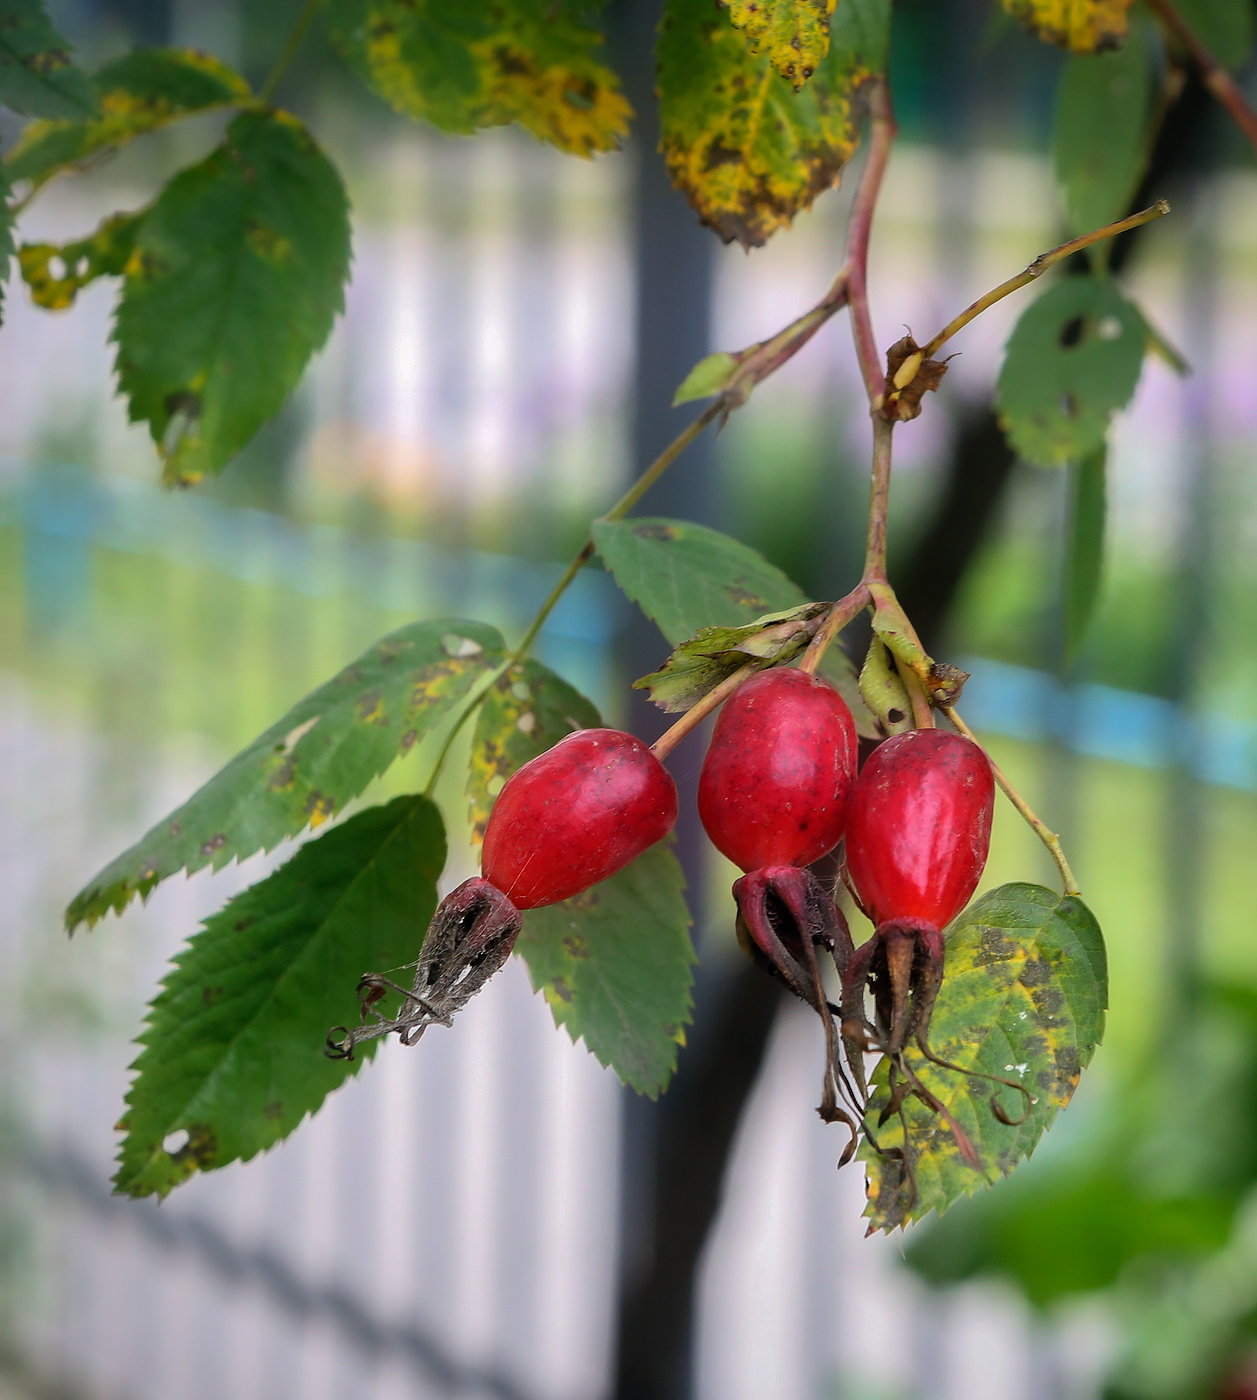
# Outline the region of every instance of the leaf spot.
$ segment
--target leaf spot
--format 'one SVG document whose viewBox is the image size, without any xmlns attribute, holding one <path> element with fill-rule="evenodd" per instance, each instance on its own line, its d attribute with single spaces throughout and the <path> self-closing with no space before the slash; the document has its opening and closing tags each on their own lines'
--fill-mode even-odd
<svg viewBox="0 0 1257 1400">
<path fill-rule="evenodd" d="M 449 656 L 458 659 L 481 655 L 484 647 L 473 639 L 449 633 L 442 636 L 441 641 L 442 647 Z"/>
</svg>

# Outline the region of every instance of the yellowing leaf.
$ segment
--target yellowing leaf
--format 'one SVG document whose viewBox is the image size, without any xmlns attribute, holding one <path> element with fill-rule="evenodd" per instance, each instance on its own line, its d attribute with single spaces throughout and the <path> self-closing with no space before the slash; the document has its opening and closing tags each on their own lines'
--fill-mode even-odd
<svg viewBox="0 0 1257 1400">
<path fill-rule="evenodd" d="M 1126 36 L 1128 13 L 1134 0 L 1003 0 L 1004 8 L 1040 38 L 1079 54 L 1087 54 L 1118 47 Z"/>
<path fill-rule="evenodd" d="M 246 103 L 251 91 L 243 78 L 216 58 L 193 50 L 151 49 L 129 53 L 93 75 L 92 84 L 99 97 L 99 113 L 84 120 L 44 120 L 30 123 L 4 161 L 10 180 L 30 179 L 36 187 L 62 170 L 121 147 L 137 137 L 193 114 Z"/>
<path fill-rule="evenodd" d="M 464 0 L 454 7 L 442 0 L 331 0 L 327 13 L 329 29 L 336 44 L 367 83 L 396 110 L 449 131 L 464 132 L 516 122 L 559 149 L 585 157 L 616 148 L 627 133 L 631 110 L 614 73 L 593 56 L 603 37 L 571 14 L 544 0 Z"/>
<path fill-rule="evenodd" d="M 118 214 L 105 219 L 91 235 L 84 239 L 59 245 L 49 243 L 21 245 L 17 254 L 22 276 L 36 304 L 50 310 L 65 309 L 72 305 L 79 290 L 100 276 L 123 274 L 134 246 L 136 228 L 144 215 L 140 213 Z"/>
<path fill-rule="evenodd" d="M 834 0 L 728 0 L 731 21 L 742 32 L 753 55 L 765 51 L 774 68 L 798 91 L 828 53 L 830 38 L 830 17 L 834 8 Z"/>
<path fill-rule="evenodd" d="M 828 52 L 803 90 L 797 93 L 775 69 L 769 55 L 754 56 L 725 14 L 705 0 L 668 0 L 657 49 L 662 148 L 673 183 L 685 192 L 701 218 L 725 240 L 758 247 L 836 182 L 858 143 L 867 84 L 883 69 L 889 17 L 888 0 L 843 0 L 834 17 Z"/>
</svg>

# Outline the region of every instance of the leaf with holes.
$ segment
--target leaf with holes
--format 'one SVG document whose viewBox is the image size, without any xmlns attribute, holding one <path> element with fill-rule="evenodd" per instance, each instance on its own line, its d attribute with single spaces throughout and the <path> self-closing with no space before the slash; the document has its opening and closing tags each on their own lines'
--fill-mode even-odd
<svg viewBox="0 0 1257 1400">
<path fill-rule="evenodd" d="M 1066 64 L 1059 82 L 1053 139 L 1053 153 L 1056 177 L 1065 197 L 1071 231 L 1078 236 L 1120 218 L 1126 212 L 1150 155 L 1150 130 L 1153 117 L 1154 70 L 1150 37 L 1144 24 L 1136 24 L 1120 51 L 1086 56 L 1072 56 Z M 1102 266 L 1113 244 L 1106 239 L 1089 250 L 1092 260 Z M 1096 140 L 1096 132 L 1104 132 L 1104 140 Z"/>
<path fill-rule="evenodd" d="M 828 51 L 830 40 L 830 18 L 834 8 L 834 0 L 726 0 L 734 27 L 742 32 L 752 55 L 765 52 L 774 69 L 798 91 L 811 76 Z"/>
<path fill-rule="evenodd" d="M 595 706 L 560 677 L 539 662 L 530 659 L 512 666 L 493 684 L 480 707 L 472 747 L 467 784 L 472 840 L 480 842 L 493 805 L 506 777 L 577 729 L 601 727 L 601 718 Z"/>
<path fill-rule="evenodd" d="M 151 49 L 133 51 L 103 68 L 91 78 L 99 100 L 99 115 L 83 120 L 47 120 L 30 123 L 4 161 L 11 180 L 30 180 L 37 187 L 57 173 L 122 147 L 139 136 L 190 115 L 245 103 L 250 99 L 250 87 L 240 75 L 217 59 L 193 50 Z"/>
<path fill-rule="evenodd" d="M 1073 467 L 1069 537 L 1065 576 L 1065 652 L 1067 662 L 1075 658 L 1086 637 L 1100 593 L 1103 567 L 1106 507 L 1106 450 L 1102 446 Z"/>
<path fill-rule="evenodd" d="M 703 221 L 728 242 L 736 239 L 745 246 L 760 246 L 835 183 L 857 146 L 868 84 L 884 70 L 889 26 L 889 0 L 842 0 L 833 17 L 828 51 L 801 93 L 776 71 L 768 55 L 754 56 L 725 13 L 706 0 L 667 0 L 658 46 L 661 146 L 673 183 L 686 194 Z"/>
<path fill-rule="evenodd" d="M 98 104 L 88 77 L 71 61 L 68 45 L 52 25 L 41 0 L 0 0 L 0 105 L 36 117 L 79 119 L 94 114 Z"/>
<path fill-rule="evenodd" d="M 809 600 L 789 578 L 756 551 L 717 530 L 681 520 L 639 517 L 621 521 L 595 521 L 592 534 L 598 553 L 622 590 L 658 625 L 665 638 L 675 648 L 690 640 L 705 627 L 752 624 L 769 612 L 784 612 L 807 606 Z M 843 693 L 861 731 L 871 737 L 876 732 L 860 698 L 852 664 L 840 647 L 830 646 L 820 670 Z"/>
<path fill-rule="evenodd" d="M 688 931 L 691 923 L 684 899 L 685 878 L 667 840 L 656 845 L 616 875 L 564 903 L 527 911 L 516 948 L 527 963 L 534 988 L 543 992 L 557 1024 L 566 1028 L 574 1042 L 583 1038 L 589 1050 L 627 1085 L 652 1099 L 664 1090 L 674 1070 L 679 1047 L 685 1043 L 684 1028 L 691 1018 L 694 953 Z"/>
<path fill-rule="evenodd" d="M 634 688 L 649 690 L 652 701 L 667 712 L 686 712 L 716 686 L 747 664 L 768 667 L 788 662 L 804 650 L 816 632 L 830 604 L 821 602 L 763 616 L 740 627 L 705 627 L 675 650 L 661 669 L 634 682 Z"/>
<path fill-rule="evenodd" d="M 281 112 L 249 111 L 234 119 L 221 146 L 201 163 L 174 176 L 143 219 L 124 282 L 115 329 L 119 383 L 128 398 L 131 421 L 146 421 L 163 457 L 167 481 L 188 484 L 220 470 L 279 409 L 300 378 L 311 355 L 323 344 L 342 305 L 351 252 L 346 195 L 335 170 L 297 119 Z"/>
<path fill-rule="evenodd" d="M 17 253 L 22 276 L 36 304 L 52 311 L 71 307 L 82 288 L 102 276 L 122 276 L 134 247 L 136 232 L 145 213 L 115 214 L 106 218 L 88 238 L 61 244 L 23 244 Z"/>
<path fill-rule="evenodd" d="M 586 157 L 617 148 L 626 133 L 632 113 L 614 73 L 595 57 L 603 36 L 583 21 L 588 5 L 548 0 L 463 0 L 455 6 L 443 0 L 331 0 L 325 13 L 333 40 L 355 70 L 393 109 L 451 132 L 470 133 L 481 128 L 516 123 L 563 151 Z"/>
<path fill-rule="evenodd" d="M 904 1104 L 916 1192 L 895 1157 L 882 1154 L 903 1148 L 903 1123 L 895 1116 L 879 1129 L 876 1119 L 887 1100 L 887 1072 L 884 1060 L 875 1073 L 868 1121 L 881 1153 L 866 1139 L 859 1152 L 867 1168 L 870 1228 L 888 1231 L 938 1210 L 1009 1173 L 1033 1151 L 1043 1132 L 1070 1099 L 1103 1034 L 1108 998 L 1106 954 L 1100 928 L 1082 900 L 1028 884 L 1008 884 L 979 897 L 946 931 L 946 973 L 932 1016 L 928 1041 L 933 1053 L 957 1066 L 1022 1083 L 1034 1098 L 1028 1109 L 1016 1091 L 928 1062 L 913 1051 L 906 1056 L 914 1072 L 959 1123 L 977 1149 L 985 1174 L 966 1164 L 945 1121 L 913 1095 Z M 989 1104 L 993 1089 L 1011 1119 L 1026 1118 L 1013 1127 L 998 1121 Z"/>
<path fill-rule="evenodd" d="M 185 946 L 149 1009 L 121 1126 L 125 1131 L 114 1188 L 130 1196 L 163 1195 L 195 1172 L 249 1159 L 285 1137 L 357 1068 L 359 1061 L 328 1059 L 323 1053 L 328 1026 L 353 1024 L 360 1015 L 356 987 L 362 972 L 376 968 L 396 970 L 416 961 L 437 900 L 436 882 L 446 861 L 445 837 L 438 809 L 424 797 L 403 796 L 385 806 L 370 808 L 303 846 L 287 864 L 225 904 Z"/>
<path fill-rule="evenodd" d="M 1002 426 L 1015 450 L 1025 459 L 1047 467 L 1080 460 L 1103 445 L 1111 417 L 1132 399 L 1151 334 L 1141 313 L 1106 277 L 1073 276 L 1060 280 L 1034 302 L 1020 318 L 1008 342 L 997 388 L 997 408 Z"/>
<path fill-rule="evenodd" d="M 1129 13 L 1133 0 L 1003 0 L 1004 9 L 1043 40 L 1079 54 L 1089 54 L 1118 47 L 1125 40 Z"/>
<path fill-rule="evenodd" d="M 413 624 L 384 637 L 347 668 L 305 698 L 215 775 L 185 803 L 99 873 L 73 900 L 66 913 L 67 929 L 96 922 L 111 909 L 120 912 L 134 896 L 146 897 L 158 883 L 180 870 L 218 869 L 328 819 L 450 714 L 483 675 L 505 661 L 504 643 L 495 628 L 474 622 L 440 620 Z"/>
</svg>

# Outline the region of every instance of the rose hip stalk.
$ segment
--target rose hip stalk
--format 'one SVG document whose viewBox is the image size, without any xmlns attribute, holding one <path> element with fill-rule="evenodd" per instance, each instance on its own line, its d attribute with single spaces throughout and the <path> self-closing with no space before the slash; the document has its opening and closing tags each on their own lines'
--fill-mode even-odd
<svg viewBox="0 0 1257 1400">
<path fill-rule="evenodd" d="M 351 1031 L 336 1027 L 328 1040 L 328 1054 L 350 1058 L 356 1041 L 397 1031 L 404 1044 L 413 1044 L 431 1023 L 449 1024 L 454 1015 L 506 961 L 522 926 L 521 911 L 561 902 L 612 876 L 669 833 L 676 821 L 678 805 L 674 782 L 649 747 L 631 734 L 603 728 L 576 731 L 511 775 L 498 797 L 486 828 L 482 853 L 482 876 L 465 881 L 440 902 L 425 939 L 410 992 L 376 974 L 366 974 L 358 985 L 364 1018 L 374 1022 Z M 385 1019 L 373 1006 L 390 990 L 401 993 L 406 1003 L 396 1019 Z"/>
</svg>

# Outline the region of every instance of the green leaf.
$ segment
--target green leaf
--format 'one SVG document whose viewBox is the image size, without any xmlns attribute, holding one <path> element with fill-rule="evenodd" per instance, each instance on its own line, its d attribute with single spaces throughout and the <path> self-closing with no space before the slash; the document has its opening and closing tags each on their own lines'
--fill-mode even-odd
<svg viewBox="0 0 1257 1400">
<path fill-rule="evenodd" d="M 1120 45 L 1126 36 L 1128 15 L 1133 0 L 1001 0 L 1005 9 L 1041 39 L 1079 54 L 1089 54 L 1114 48 Z"/>
<path fill-rule="evenodd" d="M 1023 458 L 1048 467 L 1087 457 L 1103 444 L 1112 414 L 1126 405 L 1135 392 L 1150 334 L 1141 312 L 1105 277 L 1072 275 L 1055 283 L 1024 312 L 1008 341 L 997 389 L 997 410 L 1010 443 Z"/>
<path fill-rule="evenodd" d="M 493 802 L 507 777 L 575 730 L 600 727 L 601 718 L 596 707 L 579 692 L 539 662 L 529 659 L 506 670 L 490 689 L 480 707 L 473 740 L 467 786 L 473 842 L 482 840 Z"/>
<path fill-rule="evenodd" d="M 1070 528 L 1065 576 L 1065 651 L 1067 662 L 1075 658 L 1086 636 L 1100 592 L 1104 551 L 1106 504 L 1106 449 L 1102 446 L 1072 468 Z"/>
<path fill-rule="evenodd" d="M 350 237 L 346 196 L 337 173 L 298 120 L 283 112 L 249 111 L 234 119 L 221 146 L 203 162 L 177 175 L 165 188 L 137 230 L 135 252 L 127 271 L 116 320 L 117 369 L 132 421 L 146 421 L 163 456 L 167 481 L 188 485 L 221 468 L 283 404 L 315 350 L 323 344 L 343 303 L 343 286 L 349 271 Z"/>
<path fill-rule="evenodd" d="M 727 352 L 715 352 L 705 357 L 696 364 L 676 391 L 672 401 L 674 407 L 692 401 L 715 396 L 724 390 L 740 363 L 740 358 Z"/>
<path fill-rule="evenodd" d="M 1218 62 L 1231 69 L 1240 69 L 1245 65 L 1253 50 L 1254 28 L 1253 6 L 1246 0 L 1175 0 L 1175 7 L 1193 33 Z"/>
<path fill-rule="evenodd" d="M 774 69 L 798 91 L 828 53 L 830 39 L 830 19 L 835 0 L 726 0 L 734 27 L 742 32 L 752 55 L 765 52 Z"/>
<path fill-rule="evenodd" d="M 790 579 L 756 551 L 713 529 L 681 520 L 639 517 L 621 521 L 596 521 L 592 533 L 598 553 L 622 590 L 656 623 L 674 649 L 695 636 L 704 627 L 752 624 L 769 612 L 784 612 L 805 606 L 810 601 Z M 819 670 L 843 693 L 861 733 L 873 736 L 875 730 L 859 695 L 854 668 L 845 653 L 837 645 L 830 647 Z"/>
<path fill-rule="evenodd" d="M 1125 45 L 1115 52 L 1071 57 L 1064 67 L 1058 89 L 1053 142 L 1056 178 L 1063 191 L 1072 232 L 1078 236 L 1120 218 L 1126 211 L 1148 160 L 1153 106 L 1153 57 L 1146 28 L 1140 24 L 1133 27 Z M 1089 250 L 1094 260 L 1106 258 L 1112 242 L 1107 240 Z"/>
<path fill-rule="evenodd" d="M 564 151 L 586 157 L 619 147 L 632 114 L 614 73 L 594 57 L 603 36 L 583 21 L 580 6 L 543 0 L 462 0 L 454 6 L 443 0 L 330 0 L 325 13 L 332 38 L 354 69 L 393 109 L 451 132 L 469 133 L 481 128 L 516 123 Z"/>
<path fill-rule="evenodd" d="M 191 873 L 208 865 L 216 870 L 328 819 L 450 714 L 484 673 L 505 661 L 503 638 L 492 626 L 461 621 L 441 620 L 412 624 L 385 637 L 327 683 L 310 694 L 231 761 L 189 799 L 100 872 L 70 903 L 65 922 L 71 933 L 83 921 L 93 924 L 111 909 L 120 912 L 136 894 L 145 898 L 156 885 L 181 869 Z"/>
<path fill-rule="evenodd" d="M 103 275 L 122 276 L 134 248 L 136 233 L 145 211 L 107 217 L 88 238 L 61 244 L 23 244 L 18 251 L 19 267 L 35 303 L 45 309 L 58 310 L 71 306 L 82 288 Z"/>
<path fill-rule="evenodd" d="M 685 881 L 675 856 L 666 840 L 650 849 L 620 873 L 566 902 L 526 912 L 516 950 L 526 959 L 534 988 L 543 992 L 558 1025 L 565 1026 L 574 1042 L 583 1038 L 589 1050 L 633 1089 L 654 1099 L 667 1086 L 691 1011 L 692 964 L 696 961 L 689 935 L 690 919 L 683 896 Z"/>
<path fill-rule="evenodd" d="M 889 22 L 889 0 L 842 0 L 832 20 L 828 52 L 799 94 L 774 68 L 768 55 L 755 56 L 724 13 L 707 0 L 667 0 L 658 46 L 661 145 L 673 183 L 684 191 L 704 222 L 725 240 L 758 247 L 835 183 L 858 144 L 867 84 L 884 69 Z"/>
<path fill-rule="evenodd" d="M 129 1094 L 115 1190 L 133 1196 L 164 1195 L 192 1174 L 255 1156 L 292 1132 L 360 1063 L 322 1054 L 329 1026 L 354 1024 L 359 1016 L 356 982 L 368 968 L 395 969 L 416 960 L 437 900 L 436 882 L 445 863 L 445 837 L 438 810 L 424 797 L 405 796 L 357 815 L 301 848 L 286 865 L 228 902 L 186 945 L 150 1006 Z M 162 1143 L 182 1130 L 187 1141 L 168 1150 Z"/>
<path fill-rule="evenodd" d="M 87 76 L 72 63 L 67 43 L 52 25 L 40 0 L 0 0 L 0 105 L 22 113 L 41 117 L 78 119 L 96 112 L 96 98 Z"/>
<path fill-rule="evenodd" d="M 802 652 L 814 636 L 821 617 L 829 610 L 829 603 L 809 603 L 784 612 L 768 614 L 740 627 L 706 627 L 676 649 L 660 670 L 635 681 L 633 687 L 648 690 L 654 703 L 669 712 L 685 712 L 716 686 L 749 662 L 765 667 L 782 664 Z"/>
<path fill-rule="evenodd" d="M 11 180 L 29 179 L 37 187 L 62 170 L 108 150 L 116 150 L 139 136 L 192 114 L 248 102 L 251 92 L 243 77 L 217 59 L 194 50 L 151 49 L 132 52 L 101 69 L 91 80 L 99 99 L 99 114 L 84 120 L 47 120 L 30 123 L 4 161 Z"/>
<path fill-rule="evenodd" d="M 916 1182 L 916 1200 L 896 1160 L 882 1156 L 865 1140 L 859 1152 L 867 1167 L 870 1227 L 888 1231 L 948 1206 L 1015 1168 L 1031 1152 L 1059 1109 L 1067 1104 L 1103 1033 L 1108 997 L 1106 956 L 1100 929 L 1082 900 L 1028 884 L 1009 884 L 983 895 L 946 931 L 946 974 L 933 1014 L 928 1040 L 935 1055 L 962 1067 L 1022 1082 L 1035 1098 L 1023 1122 L 1011 1127 L 998 1121 L 989 1104 L 993 1087 L 1014 1120 L 1026 1111 L 1021 1095 L 909 1054 L 912 1069 L 970 1135 L 986 1170 L 978 1173 L 965 1163 L 945 1122 L 913 1096 L 905 1103 Z M 880 1130 L 874 1125 L 887 1098 L 885 1061 L 876 1070 L 869 1121 L 882 1149 L 902 1147 L 904 1130 L 895 1116 Z"/>
</svg>

